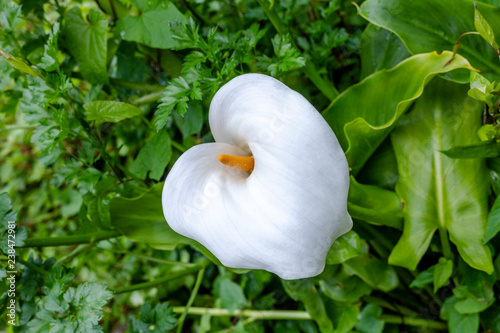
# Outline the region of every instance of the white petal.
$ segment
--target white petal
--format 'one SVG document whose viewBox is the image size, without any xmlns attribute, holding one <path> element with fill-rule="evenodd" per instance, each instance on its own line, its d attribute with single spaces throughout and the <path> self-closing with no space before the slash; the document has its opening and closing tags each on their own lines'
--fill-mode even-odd
<svg viewBox="0 0 500 333">
<path fill-rule="evenodd" d="M 163 206 L 166 219 L 174 230 L 203 244 L 226 266 L 238 268 L 264 269 L 275 273 L 285 279 L 305 278 L 319 274 L 324 268 L 326 254 L 334 240 L 352 228 L 352 221 L 347 212 L 348 170 L 346 159 L 331 129 L 321 116 L 307 100 L 275 79 L 260 74 L 246 74 L 232 80 L 218 91 L 212 102 L 209 117 L 211 129 L 217 143 L 199 145 L 192 148 L 180 157 L 167 177 L 163 193 Z M 219 154 L 243 155 L 252 154 L 255 159 L 255 169 L 251 174 L 222 165 L 218 160 Z"/>
</svg>

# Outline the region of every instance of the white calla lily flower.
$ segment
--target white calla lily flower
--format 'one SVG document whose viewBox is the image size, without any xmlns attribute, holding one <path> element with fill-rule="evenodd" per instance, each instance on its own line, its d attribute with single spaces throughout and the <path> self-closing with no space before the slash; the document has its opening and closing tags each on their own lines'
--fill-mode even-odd
<svg viewBox="0 0 500 333">
<path fill-rule="evenodd" d="M 226 266 L 235 268 L 262 269 L 275 273 L 284 279 L 295 279 L 315 276 L 323 271 L 328 250 L 337 238 L 352 229 L 352 221 L 347 211 L 347 201 L 349 174 L 346 158 L 332 130 L 315 108 L 301 95 L 274 78 L 259 74 L 246 74 L 235 78 L 220 89 L 212 100 L 209 113 L 209 123 L 216 142 L 194 146 L 180 157 L 168 175 L 164 185 L 162 201 L 165 218 L 173 230 L 204 245 Z"/>
</svg>

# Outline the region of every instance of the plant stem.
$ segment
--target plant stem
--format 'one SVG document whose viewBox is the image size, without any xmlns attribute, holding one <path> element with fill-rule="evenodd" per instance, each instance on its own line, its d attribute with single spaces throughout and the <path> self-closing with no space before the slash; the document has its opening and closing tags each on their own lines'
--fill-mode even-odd
<svg viewBox="0 0 500 333">
<path fill-rule="evenodd" d="M 117 79 L 111 78 L 110 81 L 115 85 L 124 88 L 132 90 L 135 90 L 147 92 L 157 92 L 162 91 L 166 88 L 165 87 L 160 85 L 153 85 L 134 82 L 121 79 Z"/>
<path fill-rule="evenodd" d="M 453 260 L 453 255 L 449 241 L 446 229 L 441 227 L 439 227 L 439 234 L 442 247 L 443 253 L 446 259 Z"/>
<path fill-rule="evenodd" d="M 321 77 L 321 76 L 316 69 L 313 63 L 306 59 L 306 64 L 303 70 L 305 74 L 312 82 L 329 100 L 333 100 L 337 97 L 339 93 L 334 84 L 327 80 Z M 264 11 L 266 15 L 269 19 L 279 35 L 284 35 L 289 34 L 291 35 L 289 30 L 276 13 L 273 8 L 269 6 L 264 1 L 266 0 L 257 0 L 259 4 Z M 292 44 L 296 47 L 295 43 L 292 37 Z"/>
<path fill-rule="evenodd" d="M 178 150 L 183 153 L 186 152 L 186 148 L 185 148 L 180 144 L 173 140 L 171 140 L 171 145 Z"/>
<path fill-rule="evenodd" d="M 108 250 L 108 251 L 119 254 L 124 254 L 134 256 L 138 258 L 146 260 L 165 264 L 170 265 L 178 265 L 187 267 L 191 267 L 197 265 L 193 263 L 187 263 L 169 260 L 157 258 L 140 254 L 135 253 L 130 251 L 122 251 Z"/>
<path fill-rule="evenodd" d="M 206 260 L 189 268 L 187 268 L 179 271 L 175 271 L 170 273 L 166 276 L 162 278 L 147 282 L 137 284 L 121 288 L 115 289 L 114 292 L 115 294 L 129 292 L 142 289 L 150 288 L 155 286 L 181 277 L 189 274 L 197 272 L 205 268 L 210 264 L 210 260 Z"/>
<path fill-rule="evenodd" d="M 188 308 L 188 314 L 193 315 L 201 315 L 208 313 L 212 316 L 248 317 L 263 320 L 312 320 L 312 319 L 309 313 L 305 311 L 269 310 L 271 311 L 247 310 L 232 312 L 226 309 L 194 307 Z M 389 323 L 410 325 L 412 326 L 432 328 L 442 330 L 446 330 L 447 327 L 445 323 L 419 318 L 414 318 L 391 315 L 382 315 L 378 318 Z M 183 313 L 186 308 L 184 307 L 173 307 L 173 313 Z"/>
<path fill-rule="evenodd" d="M 132 103 L 136 105 L 148 104 L 149 103 L 155 102 L 161 98 L 163 91 L 156 91 L 149 94 L 142 96 L 134 101 Z"/>
<path fill-rule="evenodd" d="M 189 309 L 192 305 L 197 295 L 202 282 L 205 271 L 205 268 L 202 268 L 198 273 L 197 279 L 196 280 L 195 285 L 191 293 L 190 297 L 186 306 L 185 305 L 185 310 L 180 317 L 178 321 L 177 333 L 181 333 L 182 329 L 185 319 L 187 316 Z"/>
<path fill-rule="evenodd" d="M 115 230 L 106 230 L 98 232 L 78 235 L 65 236 L 61 237 L 52 237 L 30 238 L 27 239 L 22 247 L 26 248 L 31 247 L 41 247 L 58 246 L 73 245 L 89 243 L 95 242 L 112 238 L 118 237 L 122 235 L 121 233 Z"/>
<path fill-rule="evenodd" d="M 38 273 L 43 275 L 48 274 L 48 272 L 42 268 L 34 264 L 24 260 L 18 257 L 17 260 L 18 262 L 32 270 L 38 272 Z"/>
<path fill-rule="evenodd" d="M 31 125 L 6 125 L 4 128 L 0 129 L 0 132 L 7 131 L 23 129 L 29 130 L 27 129 L 33 129 L 37 126 Z"/>
</svg>

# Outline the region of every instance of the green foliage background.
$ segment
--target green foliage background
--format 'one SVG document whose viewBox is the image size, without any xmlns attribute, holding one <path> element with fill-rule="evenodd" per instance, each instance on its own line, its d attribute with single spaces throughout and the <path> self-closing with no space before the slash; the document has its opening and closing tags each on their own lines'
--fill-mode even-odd
<svg viewBox="0 0 500 333">
<path fill-rule="evenodd" d="M 496 0 L 473 3 L 469 0 L 368 0 L 364 1 L 254 0 L 123 0 L 69 1 L 0 0 L 0 247 L 6 268 L 0 268 L 0 328 L 12 332 L 269 332 L 500 332 L 499 276 L 500 272 L 500 155 L 499 140 L 500 50 L 500 3 Z M 348 208 L 355 222 L 354 229 L 337 240 L 329 251 L 326 270 L 315 278 L 284 282 L 266 271 L 245 271 L 226 268 L 202 245 L 175 233 L 165 221 L 161 209 L 161 182 L 179 156 L 193 145 L 213 141 L 208 124 L 208 109 L 214 93 L 231 78 L 244 73 L 264 73 L 275 77 L 306 97 L 324 115 L 345 151 L 352 172 Z M 15 325 L 8 324 L 8 279 L 11 270 L 17 271 Z M 16 266 L 8 268 L 8 221 L 16 221 Z"/>
</svg>

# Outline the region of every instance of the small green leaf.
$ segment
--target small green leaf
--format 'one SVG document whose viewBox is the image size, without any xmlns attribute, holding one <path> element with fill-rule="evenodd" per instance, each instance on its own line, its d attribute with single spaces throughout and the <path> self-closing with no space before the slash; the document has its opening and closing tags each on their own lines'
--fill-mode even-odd
<svg viewBox="0 0 500 333">
<path fill-rule="evenodd" d="M 435 294 L 438 290 L 440 288 L 446 284 L 451 276 L 453 271 L 453 261 L 445 258 L 440 258 L 438 263 L 433 267 L 435 267 L 433 277 L 434 288 L 434 292 Z"/>
<path fill-rule="evenodd" d="M 373 304 L 369 304 L 359 313 L 358 320 L 355 326 L 357 331 L 364 333 L 382 333 L 385 325 L 385 321 L 378 319 L 382 314 L 382 309 L 378 306 Z"/>
<path fill-rule="evenodd" d="M 399 229 L 402 229 L 403 215 L 403 206 L 401 201 L 394 192 L 372 185 L 364 185 L 360 184 L 351 176 L 349 189 L 348 202 L 348 210 L 352 217 L 378 225 L 384 225 Z"/>
<path fill-rule="evenodd" d="M 172 149 L 169 135 L 165 130 L 160 132 L 156 133 L 140 151 L 131 168 L 131 172 L 135 174 L 141 179 L 145 179 L 148 172 L 150 171 L 149 176 L 151 179 L 160 180 L 172 155 Z"/>
<path fill-rule="evenodd" d="M 354 257 L 362 255 L 362 248 L 361 241 L 357 233 L 351 230 L 347 233 L 339 237 L 332 245 L 328 252 L 326 259 L 326 263 L 330 265 L 342 263 Z"/>
<path fill-rule="evenodd" d="M 60 23 L 56 22 L 53 27 L 49 35 L 47 43 L 44 47 L 44 54 L 41 60 L 41 63 L 36 66 L 46 71 L 56 71 L 59 69 L 58 50 L 58 41 L 57 43 L 59 32 L 59 24 Z"/>
<path fill-rule="evenodd" d="M 500 230 L 500 196 L 497 196 L 493 205 L 489 213 L 488 220 L 485 237 L 484 242 L 485 243 L 489 242 L 492 238 L 496 236 Z"/>
<path fill-rule="evenodd" d="M 469 145 L 457 146 L 450 149 L 441 151 L 442 153 L 451 158 L 458 159 L 465 159 L 488 158 L 496 157 L 500 156 L 500 143 L 492 141 L 483 141 L 485 142 L 474 143 Z"/>
<path fill-rule="evenodd" d="M 64 18 L 64 33 L 67 46 L 70 52 L 76 60 L 83 77 L 92 83 L 99 84 L 104 84 L 108 82 L 106 63 L 107 51 L 107 36 L 108 20 L 104 14 L 98 10 L 91 8 L 89 14 L 87 23 L 83 18 L 80 7 L 74 7 L 65 13 Z"/>
<path fill-rule="evenodd" d="M 474 25 L 477 31 L 495 50 L 499 50 L 499 46 L 495 39 L 495 36 L 492 28 L 488 22 L 481 13 L 478 9 L 476 4 L 474 4 Z"/>
<path fill-rule="evenodd" d="M 122 102 L 112 101 L 93 101 L 84 104 L 83 106 L 87 113 L 87 120 L 95 120 L 98 122 L 113 122 L 115 123 L 125 119 L 141 115 L 143 114 L 142 110 L 130 104 Z"/>
<path fill-rule="evenodd" d="M 8 53 L 0 49 L 0 56 L 4 58 L 11 66 L 26 74 L 28 74 L 34 77 L 36 77 L 40 76 L 38 72 L 33 68 L 27 65 L 23 60 Z"/>
<path fill-rule="evenodd" d="M 282 280 L 282 283 L 286 291 L 293 300 L 302 302 L 307 311 L 316 322 L 322 332 L 333 332 L 333 325 L 326 310 L 325 305 L 318 291 L 314 285 L 311 279 L 302 279 L 298 280 Z"/>
<path fill-rule="evenodd" d="M 120 32 L 124 40 L 138 42 L 154 48 L 167 49 L 175 48 L 178 44 L 173 38 L 169 22 L 178 22 L 183 24 L 188 21 L 181 12 L 170 1 L 156 0 L 134 0 L 133 2 L 141 11 L 140 16 L 127 16 L 118 21 L 116 29 Z"/>
<path fill-rule="evenodd" d="M 190 103 L 184 116 L 179 115 L 181 114 L 176 113 L 173 115 L 174 121 L 177 126 L 182 133 L 183 139 L 193 134 L 199 133 L 203 126 L 204 121 L 203 112 L 202 106 L 198 103 Z"/>
<path fill-rule="evenodd" d="M 455 305 L 457 301 L 457 297 L 453 296 L 446 300 L 441 310 L 440 317 L 448 321 L 448 328 L 450 333 L 474 332 L 478 332 L 479 328 L 479 313 L 469 314 L 461 314 L 455 309 Z"/>
<path fill-rule="evenodd" d="M 434 265 L 432 266 L 426 270 L 419 273 L 415 279 L 411 282 L 410 287 L 411 288 L 421 288 L 434 282 L 434 275 L 435 265 Z"/>
<path fill-rule="evenodd" d="M 364 282 L 357 276 L 349 276 L 344 272 L 340 272 L 333 277 L 326 278 L 320 281 L 320 285 L 322 290 L 325 295 L 333 300 L 340 302 L 351 303 L 357 302 L 361 297 L 371 293 L 372 289 L 369 285 Z"/>
<path fill-rule="evenodd" d="M 397 287 L 399 281 L 395 270 L 384 261 L 369 255 L 367 247 L 366 248 L 363 256 L 353 258 L 342 264 L 348 274 L 357 276 L 370 286 L 387 292 Z"/>
<path fill-rule="evenodd" d="M 248 302 L 240 285 L 239 285 L 234 282 L 227 275 L 223 275 L 216 278 L 214 282 L 214 294 L 221 302 L 222 307 L 228 309 L 231 313 L 237 310 L 244 308 Z"/>
</svg>

